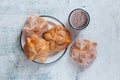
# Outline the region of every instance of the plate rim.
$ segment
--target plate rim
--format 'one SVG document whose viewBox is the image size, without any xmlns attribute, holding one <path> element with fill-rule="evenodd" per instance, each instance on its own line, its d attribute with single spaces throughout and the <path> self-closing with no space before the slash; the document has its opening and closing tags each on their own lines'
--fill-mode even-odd
<svg viewBox="0 0 120 80">
<path fill-rule="evenodd" d="M 47 64 L 51 64 L 54 63 L 58 61 L 63 57 L 66 52 L 68 48 L 66 48 L 60 57 L 59 57 L 55 60 L 51 62 L 47 63 L 42 63 L 32 60 L 32 62 L 34 62 L 38 64 L 45 64 L 43 65 Z M 57 21 L 61 24 L 62 24 L 63 27 L 65 27 L 65 26 L 61 21 L 54 17 L 47 15 L 40 15 L 40 17 L 49 17 Z M 20 38 L 20 46 L 22 50 L 24 55 L 25 55 L 24 52 L 22 45 L 22 42 L 21 38 L 22 40 L 22 35 L 23 31 L 21 29 Z"/>
</svg>

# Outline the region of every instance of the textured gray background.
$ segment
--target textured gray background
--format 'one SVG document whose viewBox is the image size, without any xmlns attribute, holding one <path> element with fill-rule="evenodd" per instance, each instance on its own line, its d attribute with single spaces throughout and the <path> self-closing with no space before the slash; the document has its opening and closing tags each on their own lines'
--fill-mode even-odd
<svg viewBox="0 0 120 80">
<path fill-rule="evenodd" d="M 0 0 L 0 80 L 120 80 L 120 51 L 119 47 L 120 43 L 120 21 L 119 23 L 120 17 L 120 0 L 15 0 Z M 49 65 L 45 65 L 37 64 L 27 60 L 22 52 L 20 47 L 19 38 L 20 32 L 26 19 L 28 15 L 35 13 L 39 15 L 40 15 L 44 14 L 53 16 L 57 18 L 63 22 L 68 28 L 69 26 L 67 20 L 69 13 L 76 8 L 82 8 L 86 10 L 90 15 L 91 19 L 89 26 L 85 29 L 81 31 L 76 39 L 81 38 L 89 39 L 98 43 L 97 50 L 97 57 L 93 64 L 88 68 L 85 70 L 81 71 L 81 70 L 78 65 L 72 62 L 69 58 L 69 48 L 67 52 L 64 56 L 63 56 L 61 60 L 53 64 Z"/>
</svg>

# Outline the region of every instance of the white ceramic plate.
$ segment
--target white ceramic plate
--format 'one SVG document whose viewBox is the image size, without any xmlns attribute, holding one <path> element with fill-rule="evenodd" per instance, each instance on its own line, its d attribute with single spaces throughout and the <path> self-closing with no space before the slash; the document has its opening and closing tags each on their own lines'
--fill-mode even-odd
<svg viewBox="0 0 120 80">
<path fill-rule="evenodd" d="M 53 63 L 59 60 L 65 53 L 67 49 L 66 47 L 66 49 L 54 55 L 49 56 L 47 60 L 43 63 L 41 64 L 46 64 Z M 62 24 L 64 23 L 62 23 L 57 19 L 53 17 L 44 15 L 40 16 L 45 19 L 47 22 L 48 20 L 49 26 L 48 24 L 49 29 L 53 27 L 55 25 L 63 25 L 61 26 L 66 27 Z M 25 43 L 23 33 L 22 35 L 22 31 L 20 37 L 20 42 L 22 50 L 23 50 L 23 47 Z M 38 63 L 39 63 L 41 62 L 36 62 Z M 35 62 L 37 61 L 33 61 Z M 51 53 L 50 52 L 50 54 L 51 54 Z"/>
</svg>

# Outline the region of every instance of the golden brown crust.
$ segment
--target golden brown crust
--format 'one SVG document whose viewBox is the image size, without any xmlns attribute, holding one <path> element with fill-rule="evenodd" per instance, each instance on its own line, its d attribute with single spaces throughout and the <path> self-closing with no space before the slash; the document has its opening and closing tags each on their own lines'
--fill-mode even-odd
<svg viewBox="0 0 120 80">
<path fill-rule="evenodd" d="M 58 25 L 54 25 L 54 27 L 52 29 L 48 30 L 48 22 L 46 21 L 42 18 L 38 16 L 30 16 L 27 20 L 25 25 L 23 29 L 23 32 L 25 39 L 24 52 L 26 56 L 29 60 L 33 60 L 39 62 L 45 62 L 48 57 L 50 53 L 50 51 L 51 49 L 51 52 L 56 53 L 67 48 L 68 46 L 72 41 L 72 39 L 70 33 L 67 29 L 62 26 Z M 44 36 L 43 37 L 43 38 L 40 37 Z"/>
<path fill-rule="evenodd" d="M 45 62 L 49 55 L 50 47 L 49 46 L 49 42 L 45 40 L 42 38 L 26 38 L 26 41 L 24 46 L 24 50 L 25 54 L 28 59 L 33 60 L 39 62 Z"/>
<path fill-rule="evenodd" d="M 68 47 L 69 44 L 71 43 L 72 39 L 69 31 L 65 28 L 59 25 L 56 26 L 47 31 L 43 36 L 46 40 L 50 42 L 50 48 L 52 51 L 52 52 L 56 53 Z"/>
</svg>

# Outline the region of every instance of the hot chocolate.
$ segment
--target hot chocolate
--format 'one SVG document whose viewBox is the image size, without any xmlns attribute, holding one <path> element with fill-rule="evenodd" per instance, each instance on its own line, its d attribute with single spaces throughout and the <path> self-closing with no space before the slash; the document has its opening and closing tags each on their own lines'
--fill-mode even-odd
<svg viewBox="0 0 120 80">
<path fill-rule="evenodd" d="M 89 22 L 89 16 L 87 12 L 81 9 L 76 9 L 72 11 L 69 17 L 69 22 L 72 27 L 76 29 L 82 29 L 86 27 L 87 27 L 87 26 Z"/>
</svg>

